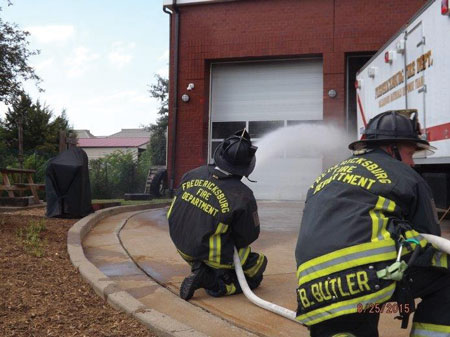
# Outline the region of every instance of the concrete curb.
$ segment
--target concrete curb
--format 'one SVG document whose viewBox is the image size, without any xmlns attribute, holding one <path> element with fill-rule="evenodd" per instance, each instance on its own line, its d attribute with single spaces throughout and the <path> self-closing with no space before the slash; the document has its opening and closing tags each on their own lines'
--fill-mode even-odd
<svg viewBox="0 0 450 337">
<path fill-rule="evenodd" d="M 160 336 L 190 337 L 206 335 L 168 316 L 146 306 L 126 292 L 120 289 L 115 281 L 112 280 L 104 274 L 93 264 L 86 257 L 82 245 L 82 241 L 86 235 L 100 220 L 120 213 L 138 211 L 156 208 L 160 208 L 163 205 L 145 204 L 144 205 L 122 206 L 100 210 L 82 219 L 73 225 L 68 233 L 67 244 L 67 248 L 71 262 L 77 268 L 84 279 L 93 287 L 94 291 L 110 305 L 116 309 L 132 315 L 146 326 L 155 332 Z"/>
</svg>

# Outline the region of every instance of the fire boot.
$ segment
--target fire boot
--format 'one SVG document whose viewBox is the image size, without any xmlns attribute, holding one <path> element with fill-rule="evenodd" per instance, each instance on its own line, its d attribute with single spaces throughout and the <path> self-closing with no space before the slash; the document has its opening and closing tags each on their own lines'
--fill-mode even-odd
<svg viewBox="0 0 450 337">
<path fill-rule="evenodd" d="M 216 282 L 215 278 L 214 273 L 211 269 L 202 262 L 196 261 L 193 265 L 191 274 L 183 280 L 180 289 L 180 297 L 187 301 L 192 298 L 196 290 L 201 288 L 212 289 L 215 287 Z"/>
<path fill-rule="evenodd" d="M 252 290 L 258 288 L 261 283 L 263 279 L 263 274 L 267 266 L 268 260 L 266 256 L 264 256 L 264 259 L 262 264 L 257 273 L 252 277 L 250 277 L 246 276 L 246 279 L 249 286 Z"/>
<path fill-rule="evenodd" d="M 234 270 L 225 270 L 217 270 L 217 282 L 216 289 L 207 289 L 206 292 L 211 296 L 215 297 L 219 297 L 237 294 L 242 293 L 242 290 L 240 286 L 236 275 Z"/>
</svg>

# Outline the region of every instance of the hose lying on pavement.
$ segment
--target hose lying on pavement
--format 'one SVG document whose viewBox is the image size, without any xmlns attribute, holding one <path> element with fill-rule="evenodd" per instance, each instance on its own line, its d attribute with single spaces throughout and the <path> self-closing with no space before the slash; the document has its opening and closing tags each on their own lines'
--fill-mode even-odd
<svg viewBox="0 0 450 337">
<path fill-rule="evenodd" d="M 296 312 L 264 300 L 255 295 L 249 287 L 245 277 L 237 250 L 234 247 L 234 253 L 233 258 L 237 277 L 242 290 L 244 294 L 251 302 L 260 307 L 267 310 L 299 323 L 296 319 Z"/>
<path fill-rule="evenodd" d="M 237 249 L 234 246 L 234 252 L 233 259 L 236 273 L 239 283 L 244 294 L 247 298 L 249 300 L 256 305 L 264 309 L 299 323 L 296 319 L 296 312 L 280 306 L 262 299 L 255 295 L 249 287 L 244 274 Z M 450 254 L 450 240 L 445 239 L 441 237 L 429 234 L 419 234 L 422 236 L 429 242 L 441 251 L 445 253 Z"/>
</svg>

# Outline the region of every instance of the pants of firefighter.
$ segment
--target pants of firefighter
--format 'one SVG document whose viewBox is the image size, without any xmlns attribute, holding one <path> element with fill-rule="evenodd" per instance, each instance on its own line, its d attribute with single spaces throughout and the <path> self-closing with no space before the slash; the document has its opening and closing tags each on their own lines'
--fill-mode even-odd
<svg viewBox="0 0 450 337">
<path fill-rule="evenodd" d="M 239 284 L 234 268 L 215 268 L 207 264 L 207 261 L 203 261 L 210 271 L 208 277 L 212 276 L 214 277 L 216 286 L 210 289 L 206 289 L 206 291 L 210 296 L 219 297 L 242 293 L 242 290 Z M 251 252 L 242 266 L 249 288 L 254 289 L 258 287 L 262 281 L 264 272 L 267 264 L 267 259 L 263 254 L 259 253 Z M 193 265 L 193 261 L 188 261 L 182 256 L 189 264 Z"/>
<path fill-rule="evenodd" d="M 410 267 L 406 276 L 410 284 L 413 297 L 423 299 L 418 305 L 414 314 L 410 336 L 415 337 L 450 337 L 450 269 L 431 267 Z M 339 317 L 311 326 L 310 331 L 312 337 L 329 337 L 340 334 L 345 332 L 350 333 L 358 337 L 379 337 L 378 328 L 379 314 L 366 312 L 346 315 Z M 391 301 L 396 301 L 397 294 L 395 292 Z"/>
</svg>

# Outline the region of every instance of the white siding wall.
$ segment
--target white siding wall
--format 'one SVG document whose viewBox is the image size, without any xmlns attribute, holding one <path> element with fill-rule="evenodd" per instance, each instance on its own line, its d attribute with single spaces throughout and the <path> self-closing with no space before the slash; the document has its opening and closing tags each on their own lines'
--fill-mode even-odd
<svg viewBox="0 0 450 337">
<path fill-rule="evenodd" d="M 278 128 L 309 121 L 319 121 L 323 119 L 323 64 L 322 59 L 311 59 L 213 64 L 211 72 L 210 143 L 209 153 L 211 158 L 217 144 L 237 128 L 246 127 L 252 135 L 252 139 L 256 141 L 269 132 Z M 312 157 L 304 158 L 296 156 L 289 156 L 285 153 L 281 153 L 264 165 L 258 165 L 251 177 L 258 180 L 257 184 L 249 184 L 258 199 L 283 200 L 300 200 L 305 198 L 308 187 L 311 183 L 322 170 L 322 157 Z M 302 170 L 306 166 L 308 170 Z M 260 152 L 265 150 L 260 148 Z"/>
</svg>

